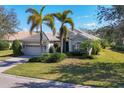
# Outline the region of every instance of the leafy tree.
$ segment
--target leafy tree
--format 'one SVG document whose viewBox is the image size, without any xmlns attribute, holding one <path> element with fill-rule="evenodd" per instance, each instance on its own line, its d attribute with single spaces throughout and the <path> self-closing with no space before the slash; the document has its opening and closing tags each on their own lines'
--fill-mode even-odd
<svg viewBox="0 0 124 93">
<path fill-rule="evenodd" d="M 114 37 L 114 41 L 118 44 L 124 44 L 124 6 L 116 5 L 114 5 L 110 7 L 98 6 L 98 14 L 97 12 L 98 17 L 97 17 L 100 23 L 106 22 L 110 24 L 113 28 L 113 29 L 115 29 L 110 31 L 111 35 L 109 33 L 110 38 L 111 36 L 113 40 Z M 105 34 L 107 32 L 106 30 Z"/>
<path fill-rule="evenodd" d="M 98 36 L 102 39 L 104 39 L 108 41 L 109 43 L 116 42 L 117 41 L 118 33 L 113 27 L 109 26 L 103 26 L 105 27 L 98 28 L 96 32 L 95 32 L 97 36 Z"/>
<path fill-rule="evenodd" d="M 39 12 L 35 9 L 30 8 L 25 11 L 30 13 L 32 14 L 28 16 L 28 24 L 31 23 L 30 33 L 32 33 L 35 28 L 40 30 L 40 45 L 42 50 L 43 39 L 42 41 L 43 37 L 43 28 L 42 30 L 43 26 L 42 25 L 44 24 L 51 28 L 51 29 L 53 32 L 54 35 L 56 31 L 55 28 L 54 23 L 54 19 L 52 15 L 51 14 L 47 14 L 43 16 L 43 12 L 46 6 L 43 6 L 40 10 L 40 12 Z"/>
<path fill-rule="evenodd" d="M 98 6 L 98 14 L 97 12 L 98 17 L 97 17 L 100 23 L 105 21 L 110 22 L 112 22 L 110 23 L 114 25 L 117 24 L 122 21 L 124 21 L 124 6 L 120 5 L 114 5 L 112 6 L 107 8 L 107 7 L 102 6 Z"/>
<path fill-rule="evenodd" d="M 4 40 L 0 40 L 0 50 L 4 50 L 9 49 L 9 42 Z"/>
<path fill-rule="evenodd" d="M 19 30 L 18 25 L 19 27 L 19 22 L 17 18 L 16 12 L 12 9 L 10 10 L 6 9 L 2 6 L 0 6 L 0 39 L 3 38 L 4 35 L 12 34 L 18 30 Z"/>
<path fill-rule="evenodd" d="M 59 31 L 60 37 L 60 39 L 61 43 L 60 41 L 61 49 L 61 54 L 63 51 L 63 45 L 64 47 L 64 51 L 66 51 L 66 42 L 68 31 L 67 25 L 65 24 L 70 24 L 72 32 L 74 28 L 74 23 L 72 19 L 73 18 L 68 17 L 69 14 L 72 14 L 72 11 L 70 10 L 66 10 L 62 13 L 54 13 L 53 15 L 61 22 L 61 26 Z M 64 41 L 64 46 L 63 44 Z"/>
<path fill-rule="evenodd" d="M 104 39 L 102 39 L 100 40 L 101 46 L 104 50 L 106 47 L 110 47 L 109 46 L 108 40 Z"/>
</svg>

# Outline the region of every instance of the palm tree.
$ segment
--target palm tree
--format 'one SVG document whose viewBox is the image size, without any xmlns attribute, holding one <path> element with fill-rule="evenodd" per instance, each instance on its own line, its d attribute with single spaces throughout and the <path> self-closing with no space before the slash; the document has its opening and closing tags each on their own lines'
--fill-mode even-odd
<svg viewBox="0 0 124 93">
<path fill-rule="evenodd" d="M 63 42 L 64 40 L 64 45 L 67 45 L 66 44 L 67 35 L 69 30 L 68 29 L 66 24 L 70 24 L 72 30 L 73 32 L 74 27 L 74 23 L 72 19 L 73 18 L 68 17 L 69 14 L 72 14 L 72 11 L 70 10 L 66 10 L 62 13 L 54 13 L 53 16 L 58 19 L 61 23 L 60 30 L 59 29 L 60 38 L 61 52 L 62 54 L 63 50 Z M 65 46 L 64 47 L 64 52 L 66 48 L 66 46 Z"/>
<path fill-rule="evenodd" d="M 32 23 L 31 24 L 31 25 L 30 31 L 31 35 L 34 29 L 39 29 L 40 33 L 40 43 L 41 49 L 42 51 L 43 37 L 43 32 L 42 27 L 43 23 L 47 25 L 49 27 L 50 27 L 53 32 L 54 35 L 56 31 L 55 28 L 54 21 L 54 17 L 50 14 L 44 15 L 43 17 L 43 10 L 44 10 L 46 6 L 43 6 L 40 10 L 40 12 L 37 11 L 37 10 L 30 8 L 26 10 L 26 14 L 28 12 L 32 14 L 28 16 L 28 24 Z"/>
</svg>

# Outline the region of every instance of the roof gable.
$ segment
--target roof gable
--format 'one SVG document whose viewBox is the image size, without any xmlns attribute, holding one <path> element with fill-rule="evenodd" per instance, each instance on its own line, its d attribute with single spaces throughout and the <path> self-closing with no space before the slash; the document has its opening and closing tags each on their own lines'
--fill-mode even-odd
<svg viewBox="0 0 124 93">
<path fill-rule="evenodd" d="M 94 39 L 92 40 L 98 39 L 99 39 L 99 38 L 91 34 L 86 33 L 86 32 L 75 29 L 73 31 L 69 30 L 72 34 L 73 33 L 74 36 L 76 36 L 80 35 L 88 39 Z"/>
</svg>

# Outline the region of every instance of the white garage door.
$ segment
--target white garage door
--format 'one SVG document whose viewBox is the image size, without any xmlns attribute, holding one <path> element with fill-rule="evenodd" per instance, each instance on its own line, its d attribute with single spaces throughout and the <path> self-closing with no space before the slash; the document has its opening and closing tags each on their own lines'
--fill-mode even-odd
<svg viewBox="0 0 124 93">
<path fill-rule="evenodd" d="M 40 55 L 42 53 L 41 50 L 40 45 L 24 45 L 23 48 L 23 53 L 26 55 Z"/>
</svg>

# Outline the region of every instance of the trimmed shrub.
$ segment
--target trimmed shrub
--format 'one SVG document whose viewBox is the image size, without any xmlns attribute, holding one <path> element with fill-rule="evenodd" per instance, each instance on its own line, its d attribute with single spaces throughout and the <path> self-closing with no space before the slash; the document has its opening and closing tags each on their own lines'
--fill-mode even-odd
<svg viewBox="0 0 124 93">
<path fill-rule="evenodd" d="M 4 50 L 9 49 L 9 42 L 4 40 L 0 40 L 0 50 Z"/>
<path fill-rule="evenodd" d="M 70 57 L 73 56 L 81 56 L 85 53 L 79 52 L 70 52 L 66 53 L 68 57 L 69 55 Z"/>
<path fill-rule="evenodd" d="M 67 57 L 66 54 L 62 53 L 53 53 L 51 54 L 45 54 L 39 57 L 36 57 L 29 59 L 29 62 L 38 62 L 49 63 L 53 63 L 61 61 Z"/>
<path fill-rule="evenodd" d="M 101 41 L 100 39 L 101 46 L 104 50 L 106 47 L 109 47 L 109 44 L 107 40 L 103 39 Z"/>
<path fill-rule="evenodd" d="M 30 58 L 29 61 L 30 62 L 41 62 L 40 58 L 38 57 L 32 57 L 34 58 Z"/>
<path fill-rule="evenodd" d="M 67 57 L 66 54 L 62 53 L 53 53 L 55 54 L 50 54 L 49 58 L 47 59 L 47 63 L 52 63 L 61 61 Z"/>
<path fill-rule="evenodd" d="M 40 62 L 47 63 L 51 55 L 52 54 L 47 53 L 49 54 L 44 54 L 39 57 L 40 61 Z"/>
<path fill-rule="evenodd" d="M 113 45 L 112 48 L 113 49 L 120 51 L 124 51 L 124 46 Z"/>
<path fill-rule="evenodd" d="M 22 55 L 21 49 L 22 49 L 21 45 L 19 41 L 20 40 L 14 40 L 12 46 L 13 54 L 14 56 L 18 56 Z"/>
</svg>

